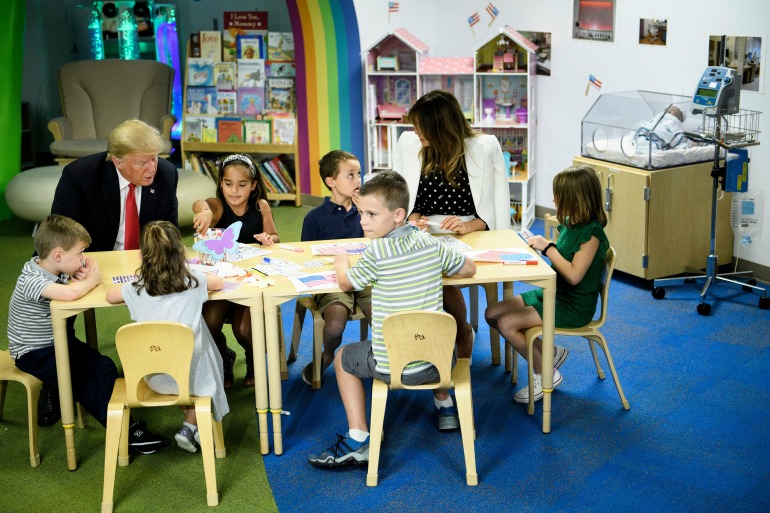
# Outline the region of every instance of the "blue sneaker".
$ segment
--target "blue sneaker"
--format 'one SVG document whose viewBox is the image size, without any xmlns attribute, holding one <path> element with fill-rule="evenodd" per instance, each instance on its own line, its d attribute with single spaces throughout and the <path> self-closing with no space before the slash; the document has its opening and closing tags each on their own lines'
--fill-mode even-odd
<svg viewBox="0 0 770 513">
<path fill-rule="evenodd" d="M 441 431 L 447 431 L 459 429 L 459 420 L 456 407 L 454 405 L 450 407 L 442 407 L 436 408 L 436 413 L 438 421 L 438 429 Z"/>
<path fill-rule="evenodd" d="M 325 468 L 337 468 L 351 464 L 360 465 L 368 465 L 369 443 L 369 437 L 363 442 L 358 442 L 346 436 L 337 434 L 338 440 L 328 448 L 319 454 L 308 456 L 308 460 L 313 466 Z"/>
</svg>

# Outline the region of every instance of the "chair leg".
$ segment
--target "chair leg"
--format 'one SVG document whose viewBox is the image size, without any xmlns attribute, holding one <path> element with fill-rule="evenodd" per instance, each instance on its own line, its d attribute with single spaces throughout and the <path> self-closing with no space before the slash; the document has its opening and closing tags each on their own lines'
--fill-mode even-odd
<svg viewBox="0 0 770 513">
<path fill-rule="evenodd" d="M 470 323 L 474 331 L 478 331 L 478 304 L 479 302 L 478 295 L 479 286 L 475 285 L 471 285 L 469 288 L 470 318 Z"/>
<path fill-rule="evenodd" d="M 367 477 L 366 486 L 377 486 L 378 482 L 378 468 L 386 405 L 388 393 L 388 385 L 378 380 L 373 380 L 372 389 L 370 432 L 369 459 Z"/>
<path fill-rule="evenodd" d="M 76 404 L 76 414 L 78 422 L 78 426 L 81 430 L 88 426 L 88 423 L 85 409 L 83 407 L 78 401 Z"/>
<path fill-rule="evenodd" d="M 212 423 L 211 402 L 210 397 L 195 397 L 195 408 L 200 436 L 201 448 L 206 486 L 207 500 L 208 506 L 217 506 L 219 503 L 216 481 L 216 471 L 214 455 L 214 444 Z"/>
<path fill-rule="evenodd" d="M 591 351 L 592 355 L 599 378 L 603 380 L 605 376 L 596 352 L 594 344 L 592 342 L 592 337 L 585 337 L 588 342 L 589 347 Z M 599 342 L 596 343 L 599 344 Z"/>
<path fill-rule="evenodd" d="M 527 342 L 528 376 L 529 401 L 528 406 L 528 415 L 534 415 L 535 406 L 534 405 L 534 386 L 533 381 L 534 381 L 533 358 L 533 348 L 535 336 L 532 336 Z"/>
<path fill-rule="evenodd" d="M 296 360 L 298 350 L 301 338 L 302 330 L 306 313 L 306 308 L 297 300 L 296 302 L 293 327 L 292 332 L 292 339 L 290 349 L 287 357 L 287 361 L 292 362 Z"/>
<path fill-rule="evenodd" d="M 213 424 L 213 434 L 214 438 L 215 458 L 221 459 L 226 457 L 226 449 L 224 444 L 222 421 L 215 421 Z"/>
<path fill-rule="evenodd" d="M 321 373 L 323 342 L 323 329 L 326 324 L 319 310 L 313 310 L 313 346 L 312 369 L 312 389 L 320 389 L 321 385 Z"/>
<path fill-rule="evenodd" d="M 604 351 L 606 358 L 622 404 L 625 410 L 630 410 L 630 405 L 625 396 L 618 377 L 611 355 L 608 345 L 602 335 L 598 334 L 594 339 Z"/>
<path fill-rule="evenodd" d="M 6 396 L 7 386 L 7 380 L 0 380 L 0 422 L 3 417 L 4 405 Z"/>
<path fill-rule="evenodd" d="M 469 361 L 465 359 L 459 359 L 456 364 L 452 374 L 455 385 L 455 396 L 458 410 L 466 469 L 466 483 L 470 486 L 476 486 L 478 483 L 478 477 L 476 468 L 474 438 L 475 440 L 475 429 L 473 415 Z"/>
<path fill-rule="evenodd" d="M 128 413 L 122 408 L 116 409 L 108 410 L 106 432 L 104 474 L 102 507 L 101 508 L 102 513 L 111 513 L 113 510 L 113 502 L 114 486 L 119 448 L 121 444 L 121 433 L 124 422 L 124 418 L 128 418 Z"/>
<path fill-rule="evenodd" d="M 25 384 L 27 394 L 28 432 L 30 456 L 30 463 L 32 467 L 37 467 L 40 463 L 39 442 L 38 437 L 37 414 L 37 404 L 42 384 L 39 382 L 33 383 Z M 3 386 L 0 392 L 0 417 L 2 413 L 2 403 L 5 393 L 5 387 Z"/>
<path fill-rule="evenodd" d="M 123 416 L 121 420 L 118 456 L 118 465 L 122 467 L 128 466 L 130 462 L 129 449 L 129 438 L 130 416 L 130 409 L 126 408 L 123 412 Z"/>
</svg>

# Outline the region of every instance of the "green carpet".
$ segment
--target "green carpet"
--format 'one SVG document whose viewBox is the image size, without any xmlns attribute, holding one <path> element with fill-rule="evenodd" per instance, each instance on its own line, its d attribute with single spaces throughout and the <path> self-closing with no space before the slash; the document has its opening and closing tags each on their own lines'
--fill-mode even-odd
<svg viewBox="0 0 770 513">
<path fill-rule="evenodd" d="M 74 429 L 79 468 L 73 472 L 67 471 L 63 431 L 60 423 L 48 428 L 39 428 L 41 463 L 36 469 L 29 465 L 25 390 L 19 383 L 9 383 L 0 426 L 0 512 L 71 511 L 98 511 L 101 503 L 104 462 L 104 428 L 91 418 L 86 429 Z M 230 346 L 239 354 L 235 369 L 236 384 L 228 393 L 231 411 L 223 420 L 227 457 L 216 462 L 217 481 L 220 501 L 217 511 L 278 511 L 260 454 L 255 409 L 254 390 L 241 386 L 245 368 L 243 351 L 228 331 Z M 213 511 L 207 507 L 202 464 L 199 453 L 192 455 L 172 445 L 157 454 L 133 456 L 130 465 L 117 471 L 114 500 L 116 511 Z M 0 269 L 0 297 L 6 298 L 0 310 L 0 349 L 7 349 L 7 304 L 21 268 L 33 253 L 32 229 L 33 223 L 16 219 L 0 222 L 0 243 L 5 264 Z M 114 334 L 118 327 L 131 321 L 126 308 L 109 308 L 96 311 L 100 351 L 119 362 L 114 346 Z M 136 412 L 136 417 L 147 421 L 153 431 L 171 438 L 182 423 L 182 413 L 170 408 L 154 408 Z M 279 206 L 273 210 L 282 241 L 298 241 L 306 208 Z M 186 246 L 192 243 L 192 228 L 182 229 Z M 82 320 L 76 322 L 79 335 L 83 339 Z"/>
</svg>

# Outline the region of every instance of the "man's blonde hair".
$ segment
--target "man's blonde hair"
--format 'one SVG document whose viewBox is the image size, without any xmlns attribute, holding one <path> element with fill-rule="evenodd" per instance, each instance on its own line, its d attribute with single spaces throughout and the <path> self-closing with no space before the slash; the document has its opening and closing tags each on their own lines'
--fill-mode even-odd
<svg viewBox="0 0 770 513">
<path fill-rule="evenodd" d="M 107 160 L 111 160 L 112 157 L 122 158 L 129 154 L 153 154 L 157 155 L 161 150 L 163 146 L 163 140 L 159 131 L 154 127 L 138 119 L 130 119 L 122 123 L 113 129 L 108 137 Z"/>
</svg>

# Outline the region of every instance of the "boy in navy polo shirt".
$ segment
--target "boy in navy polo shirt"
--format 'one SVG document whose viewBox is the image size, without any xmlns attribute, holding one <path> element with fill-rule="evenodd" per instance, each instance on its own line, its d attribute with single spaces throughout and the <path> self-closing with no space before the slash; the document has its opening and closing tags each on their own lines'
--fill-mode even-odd
<svg viewBox="0 0 770 513">
<path fill-rule="evenodd" d="M 361 179 L 361 170 L 359 161 L 353 154 L 340 150 L 332 150 L 319 161 L 320 175 L 324 183 L 331 192 L 331 196 L 325 198 L 324 203 L 310 211 L 304 219 L 301 240 L 308 241 L 354 238 L 360 238 L 364 236 L 360 221 L 360 215 L 356 206 Z M 343 332 L 356 302 L 371 323 L 371 288 L 361 291 L 321 294 L 315 295 L 315 302 L 325 322 L 323 333 L 323 348 L 321 368 L 321 374 L 333 363 L 336 349 L 341 345 Z M 312 362 L 304 368 L 302 375 L 303 380 L 307 385 L 312 385 Z"/>
</svg>

